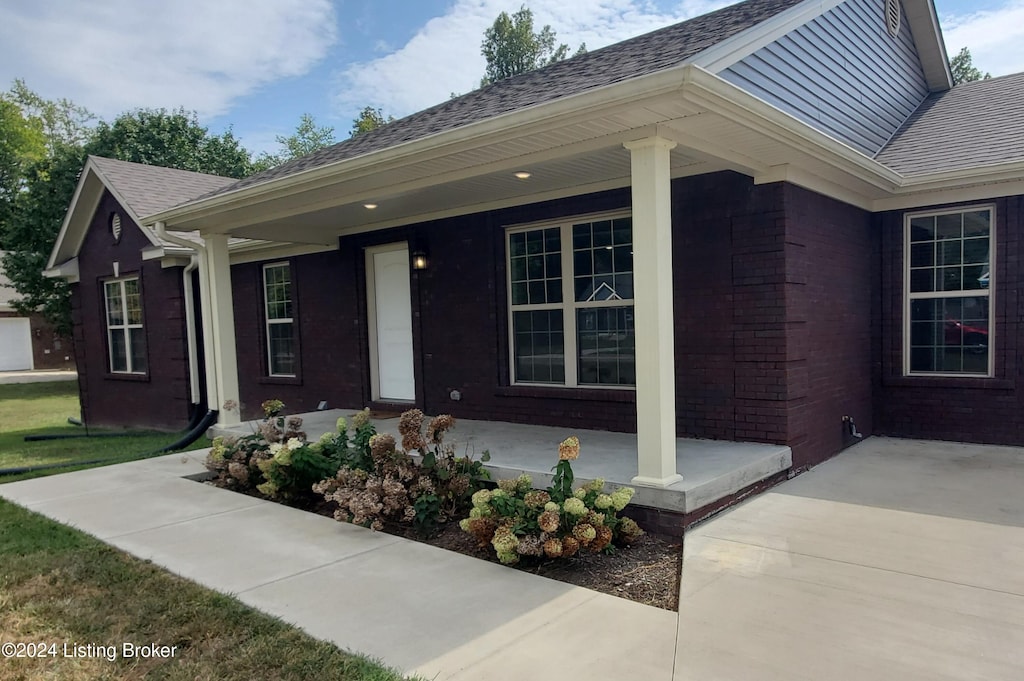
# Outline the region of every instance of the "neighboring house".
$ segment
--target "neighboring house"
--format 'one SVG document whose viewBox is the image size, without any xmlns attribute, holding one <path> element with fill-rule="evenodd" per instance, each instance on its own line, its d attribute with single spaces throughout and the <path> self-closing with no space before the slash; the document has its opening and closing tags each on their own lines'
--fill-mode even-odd
<svg viewBox="0 0 1024 681">
<path fill-rule="evenodd" d="M 200 280 L 206 401 L 213 409 L 238 401 L 243 409 L 219 411 L 223 425 L 258 414 L 260 401 L 276 396 L 297 411 L 330 406 L 418 407 L 461 417 L 638 432 L 640 484 L 669 485 L 675 481 L 675 436 L 788 444 L 798 470 L 834 454 L 849 441 L 849 418 L 861 432 L 1024 445 L 1021 305 L 1024 168 L 1024 73 L 953 88 L 944 46 L 931 0 L 747 0 L 731 7 L 489 86 L 244 180 L 168 194 L 159 169 L 132 168 L 133 194 L 167 200 L 133 210 L 132 239 L 115 246 L 106 223 L 132 201 L 101 159 L 91 159 L 50 261 L 49 274 L 74 280 L 88 418 L 107 424 L 157 418 L 157 406 L 184 399 L 188 374 L 182 315 L 182 267 L 192 250 Z M 109 305 L 142 308 L 134 323 L 104 315 L 104 294 Z M 123 408 L 129 390 L 145 385 L 151 397 L 142 410 Z M 186 408 L 164 412 L 162 425 L 183 425 Z"/>
<path fill-rule="evenodd" d="M 20 297 L 0 266 L 0 371 L 11 371 L 55 369 L 74 369 L 73 351 L 68 340 L 60 337 L 41 314 L 22 315 L 15 310 L 12 303 Z M 0 260 L 4 254 L 0 250 Z"/>
</svg>

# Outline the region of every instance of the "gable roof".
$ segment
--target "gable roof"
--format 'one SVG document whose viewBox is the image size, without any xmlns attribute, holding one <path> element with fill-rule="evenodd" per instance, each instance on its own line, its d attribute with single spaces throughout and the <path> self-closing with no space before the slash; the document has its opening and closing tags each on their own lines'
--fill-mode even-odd
<svg viewBox="0 0 1024 681">
<path fill-rule="evenodd" d="M 89 155 L 81 174 L 73 197 L 52 252 L 47 267 L 52 268 L 77 256 L 104 190 L 109 191 L 137 225 L 142 225 L 141 217 L 196 198 L 202 194 L 233 184 L 235 179 L 181 170 L 116 160 Z M 150 229 L 142 228 L 142 232 L 154 246 L 166 245 Z"/>
<path fill-rule="evenodd" d="M 237 179 L 189 171 L 124 161 L 94 156 L 90 156 L 89 160 L 98 173 L 104 178 L 109 189 L 117 195 L 119 202 L 137 218 L 163 210 L 233 184 Z"/>
<path fill-rule="evenodd" d="M 1024 160 L 1024 119 L 1020 108 L 1024 98 L 1024 72 L 997 78 L 961 84 L 947 91 L 930 95 L 877 155 L 876 160 L 906 176 L 982 167 Z"/>
<path fill-rule="evenodd" d="M 688 59 L 807 0 L 746 0 L 734 5 L 670 26 L 492 84 L 305 156 L 207 193 L 197 199 L 204 199 L 311 170 L 512 112 L 677 66 Z"/>
</svg>

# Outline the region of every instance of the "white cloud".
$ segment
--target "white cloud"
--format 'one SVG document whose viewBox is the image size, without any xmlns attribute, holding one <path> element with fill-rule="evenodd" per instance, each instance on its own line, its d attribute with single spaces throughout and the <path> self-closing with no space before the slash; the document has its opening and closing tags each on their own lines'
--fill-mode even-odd
<svg viewBox="0 0 1024 681">
<path fill-rule="evenodd" d="M 1024 52 L 1021 48 L 1024 43 L 1024 0 L 1009 0 L 995 9 L 961 15 L 945 15 L 940 18 L 944 29 L 945 41 L 950 57 L 954 56 L 964 47 L 969 48 L 975 66 L 996 76 L 1024 71 Z"/>
<path fill-rule="evenodd" d="M 366 105 L 382 108 L 387 113 L 400 117 L 446 100 L 451 92 L 465 93 L 477 87 L 486 65 L 479 51 L 483 34 L 502 10 L 513 14 L 521 5 L 522 0 L 456 0 L 444 15 L 430 20 L 401 48 L 383 57 L 350 65 L 339 74 L 335 105 L 341 112 L 356 112 Z M 582 41 L 593 50 L 729 5 L 736 0 L 685 0 L 669 11 L 661 11 L 651 2 L 643 0 L 533 0 L 528 4 L 534 13 L 535 29 L 550 24 L 560 43 L 567 43 L 573 52 Z"/>
<path fill-rule="evenodd" d="M 66 97 L 107 119 L 133 107 L 186 107 L 206 119 L 226 112 L 236 99 L 278 79 L 303 75 L 322 59 L 336 39 L 334 10 L 329 0 L 175 0 L 171 2 L 139 2 L 135 0 L 62 0 L 55 2 L 6 2 L 0 9 L 0 83 L 8 84 L 16 78 L 25 78 L 29 87 L 49 98 Z"/>
</svg>

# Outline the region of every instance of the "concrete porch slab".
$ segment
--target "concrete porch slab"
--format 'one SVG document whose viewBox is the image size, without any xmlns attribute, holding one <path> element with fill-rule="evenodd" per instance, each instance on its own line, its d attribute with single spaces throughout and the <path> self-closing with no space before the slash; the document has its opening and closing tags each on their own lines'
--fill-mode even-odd
<svg viewBox="0 0 1024 681">
<path fill-rule="evenodd" d="M 788 446 L 766 444 L 678 438 L 677 443 L 677 469 L 684 479 L 668 488 L 641 487 L 631 482 L 637 474 L 637 439 L 635 434 L 487 421 L 459 419 L 445 440 L 454 444 L 458 455 L 468 454 L 477 460 L 485 450 L 492 456 L 487 466 L 494 478 L 516 477 L 522 473 L 529 473 L 538 487 L 547 486 L 557 460 L 557 444 L 572 434 L 580 438 L 582 455 L 573 464 L 575 474 L 581 481 L 602 477 L 613 487 L 627 485 L 637 489 L 634 504 L 686 514 L 705 507 L 791 467 L 793 454 Z M 311 441 L 324 433 L 334 431 L 338 417 L 349 417 L 359 409 L 335 409 L 302 414 L 303 429 Z M 211 429 L 210 436 L 255 433 L 257 421 L 226 429 Z M 393 434 L 399 441 L 396 418 L 373 419 L 378 431 Z"/>
</svg>

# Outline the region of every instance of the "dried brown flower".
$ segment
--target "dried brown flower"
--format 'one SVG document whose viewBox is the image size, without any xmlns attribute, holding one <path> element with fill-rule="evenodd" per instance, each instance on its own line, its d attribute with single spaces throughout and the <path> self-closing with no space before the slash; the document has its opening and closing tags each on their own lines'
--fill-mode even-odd
<svg viewBox="0 0 1024 681">
<path fill-rule="evenodd" d="M 580 450 L 580 443 L 578 437 L 574 436 L 570 436 L 564 440 L 559 446 L 559 460 L 574 460 L 578 458 Z"/>
<path fill-rule="evenodd" d="M 455 418 L 448 414 L 442 414 L 433 418 L 428 425 L 426 433 L 426 439 L 430 444 L 439 445 L 442 443 L 445 432 L 453 427 L 455 423 Z"/>
</svg>

